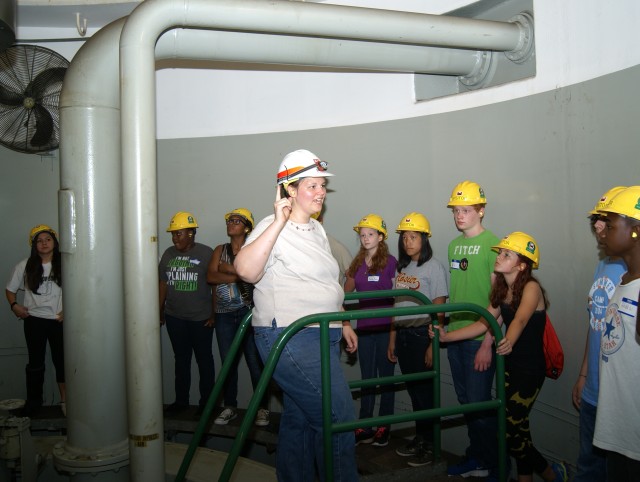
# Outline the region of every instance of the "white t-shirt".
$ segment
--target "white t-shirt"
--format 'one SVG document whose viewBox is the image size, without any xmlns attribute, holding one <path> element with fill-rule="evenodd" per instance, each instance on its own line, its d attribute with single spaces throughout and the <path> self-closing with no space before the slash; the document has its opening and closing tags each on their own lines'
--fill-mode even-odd
<svg viewBox="0 0 640 482">
<path fill-rule="evenodd" d="M 339 270 L 338 265 L 331 253 L 328 241 L 322 225 L 312 218 L 309 224 L 297 224 L 289 220 L 279 235 L 266 263 L 263 277 L 255 284 L 252 326 L 270 326 L 275 318 L 278 327 L 285 327 L 302 317 L 317 313 L 340 311 L 344 298 L 344 291 L 338 282 Z M 274 220 L 274 214 L 259 222 L 246 241 L 245 246 L 251 244 Z M 334 324 L 341 327 L 341 321 Z"/>
<path fill-rule="evenodd" d="M 58 314 L 62 311 L 62 292 L 61 287 L 50 278 L 52 266 L 50 262 L 42 265 L 44 270 L 41 282 L 38 289 L 38 294 L 34 294 L 25 284 L 25 269 L 27 262 L 27 258 L 17 264 L 5 289 L 15 294 L 20 290 L 24 290 L 25 293 L 23 305 L 28 309 L 30 316 L 48 319 L 56 319 Z"/>
<path fill-rule="evenodd" d="M 640 288 L 640 278 L 626 284 L 621 284 L 617 286 L 607 308 L 601 344 L 600 381 L 597 416 L 593 444 L 603 449 L 616 452 L 635 460 L 640 460 L 640 384 L 637 379 L 640 372 L 640 341 L 636 333 L 636 321 L 638 314 L 638 300 Z"/>
</svg>

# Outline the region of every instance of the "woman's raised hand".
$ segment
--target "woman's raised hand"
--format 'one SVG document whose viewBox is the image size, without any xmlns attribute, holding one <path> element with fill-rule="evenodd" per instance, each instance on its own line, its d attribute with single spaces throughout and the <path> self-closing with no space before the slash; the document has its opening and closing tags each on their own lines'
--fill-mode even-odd
<svg viewBox="0 0 640 482">
<path fill-rule="evenodd" d="M 290 198 L 281 198 L 281 187 L 279 184 L 276 188 L 276 199 L 274 204 L 274 208 L 275 220 L 284 223 L 289 219 L 291 212 L 292 208 Z"/>
</svg>

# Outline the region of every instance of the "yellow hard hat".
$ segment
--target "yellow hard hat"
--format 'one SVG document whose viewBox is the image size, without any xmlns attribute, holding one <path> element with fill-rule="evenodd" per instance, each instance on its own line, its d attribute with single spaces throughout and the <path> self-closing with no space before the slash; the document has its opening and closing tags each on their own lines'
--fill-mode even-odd
<svg viewBox="0 0 640 482">
<path fill-rule="evenodd" d="M 616 213 L 640 221 L 640 186 L 630 186 L 616 194 L 608 201 L 604 207 L 598 210 L 599 213 Z"/>
<path fill-rule="evenodd" d="M 602 196 L 598 202 L 592 210 L 588 212 L 589 216 L 599 214 L 600 209 L 604 208 L 609 201 L 618 193 L 627 188 L 626 186 L 617 186 L 610 189 L 605 193 Z"/>
<path fill-rule="evenodd" d="M 37 235 L 43 232 L 48 232 L 52 234 L 55 238 L 57 238 L 57 234 L 55 230 L 53 230 L 50 226 L 41 224 L 43 225 L 38 225 L 32 228 L 29 235 L 29 246 L 32 246 L 33 241 Z"/>
<path fill-rule="evenodd" d="M 285 188 L 290 183 L 305 177 L 330 177 L 334 175 L 328 172 L 327 173 L 328 163 L 320 160 L 317 156 L 308 150 L 300 149 L 287 154 L 280 164 L 277 175 L 277 185 L 284 184 Z"/>
<path fill-rule="evenodd" d="M 474 182 L 466 180 L 456 185 L 453 190 L 449 201 L 446 207 L 459 206 L 465 206 L 481 204 L 486 204 L 487 201 L 483 190 L 481 186 Z"/>
<path fill-rule="evenodd" d="M 388 237 L 387 232 L 386 225 L 383 219 L 379 215 L 373 214 L 368 214 L 361 219 L 357 225 L 353 227 L 354 231 L 359 232 L 360 228 L 370 228 L 375 230 L 383 234 L 385 241 Z"/>
<path fill-rule="evenodd" d="M 431 235 L 430 224 L 427 218 L 423 215 L 419 213 L 415 212 L 411 212 L 404 216 L 397 228 L 395 232 L 410 231 L 421 232 L 425 233 L 430 237 Z"/>
<path fill-rule="evenodd" d="M 499 243 L 498 245 L 492 247 L 493 251 L 498 251 L 500 249 L 505 249 L 513 251 L 529 259 L 533 262 L 533 267 L 534 269 L 538 268 L 539 262 L 539 252 L 538 245 L 535 239 L 529 235 L 523 232 L 514 232 L 504 237 Z"/>
<path fill-rule="evenodd" d="M 250 223 L 251 230 L 254 228 L 254 219 L 252 213 L 248 209 L 244 208 L 237 208 L 225 214 L 225 221 L 228 221 L 231 216 L 235 215 L 240 217 L 244 219 Z"/>
<path fill-rule="evenodd" d="M 191 213 L 187 212 L 177 212 L 171 219 L 170 223 L 166 230 L 168 232 L 176 231 L 182 229 L 197 228 L 198 226 L 195 217 Z"/>
</svg>

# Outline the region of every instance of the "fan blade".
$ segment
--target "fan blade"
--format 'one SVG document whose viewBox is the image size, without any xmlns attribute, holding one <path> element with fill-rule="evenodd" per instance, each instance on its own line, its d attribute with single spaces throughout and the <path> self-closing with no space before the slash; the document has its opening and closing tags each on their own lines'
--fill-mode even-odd
<svg viewBox="0 0 640 482">
<path fill-rule="evenodd" d="M 38 100 L 45 94 L 46 90 L 51 84 L 60 83 L 63 81 L 67 68 L 59 67 L 47 69 L 41 72 L 30 82 L 25 91 L 25 96 L 33 97 Z"/>
<path fill-rule="evenodd" d="M 6 88 L 0 84 L 0 104 L 11 106 L 20 106 L 23 102 L 23 98 L 22 94 L 12 91 Z"/>
<path fill-rule="evenodd" d="M 35 112 L 36 122 L 36 130 L 30 141 L 31 145 L 40 147 L 46 145 L 50 142 L 54 129 L 54 123 L 51 115 L 46 108 L 39 105 L 36 105 L 33 110 Z"/>
</svg>

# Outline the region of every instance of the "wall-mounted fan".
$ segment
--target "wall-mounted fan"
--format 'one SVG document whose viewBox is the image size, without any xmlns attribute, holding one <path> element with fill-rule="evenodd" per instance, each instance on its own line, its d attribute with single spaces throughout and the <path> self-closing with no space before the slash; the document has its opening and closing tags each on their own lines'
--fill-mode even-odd
<svg viewBox="0 0 640 482">
<path fill-rule="evenodd" d="M 59 99 L 63 80 L 69 64 L 65 58 L 50 49 L 33 45 L 15 45 L 0 53 L 0 144 L 19 152 L 32 153 L 45 152 L 57 148 L 59 144 Z"/>
</svg>

